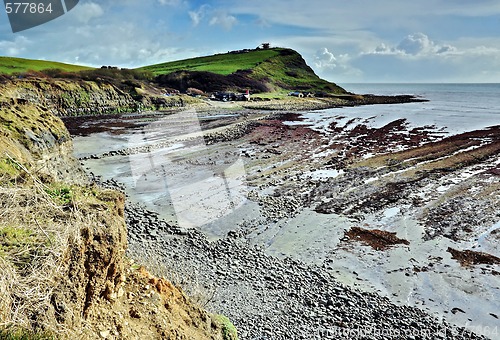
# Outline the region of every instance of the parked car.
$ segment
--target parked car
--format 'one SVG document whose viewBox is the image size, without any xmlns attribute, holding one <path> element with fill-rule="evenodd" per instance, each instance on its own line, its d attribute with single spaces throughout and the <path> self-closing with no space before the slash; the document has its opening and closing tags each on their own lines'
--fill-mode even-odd
<svg viewBox="0 0 500 340">
<path fill-rule="evenodd" d="M 304 97 L 303 93 L 296 91 L 288 93 L 288 96 L 292 96 L 301 98 Z"/>
</svg>

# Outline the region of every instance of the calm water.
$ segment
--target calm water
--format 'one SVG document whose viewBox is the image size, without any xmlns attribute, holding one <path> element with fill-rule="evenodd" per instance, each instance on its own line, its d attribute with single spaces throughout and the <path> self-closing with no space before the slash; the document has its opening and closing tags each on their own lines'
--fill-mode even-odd
<svg viewBox="0 0 500 340">
<path fill-rule="evenodd" d="M 427 99 L 430 102 L 403 104 L 405 105 L 382 105 L 326 110 L 332 112 L 355 116 L 367 117 L 371 115 L 385 115 L 384 121 L 388 121 L 392 118 L 406 118 L 414 126 L 433 125 L 451 133 L 458 133 L 500 124 L 500 84 L 339 84 L 349 91 L 364 94 L 370 93 L 383 95 L 410 94 Z"/>
</svg>

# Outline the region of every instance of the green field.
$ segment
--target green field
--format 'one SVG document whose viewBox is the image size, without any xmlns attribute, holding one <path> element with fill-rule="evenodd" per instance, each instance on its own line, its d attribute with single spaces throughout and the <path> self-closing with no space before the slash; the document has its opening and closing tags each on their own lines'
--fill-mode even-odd
<svg viewBox="0 0 500 340">
<path fill-rule="evenodd" d="M 230 54 L 222 54 L 210 56 L 193 58 L 184 60 L 164 63 L 143 67 L 139 69 L 150 71 L 156 75 L 165 74 L 181 70 L 198 71 L 205 71 L 223 75 L 228 75 L 240 70 L 245 70 L 254 68 L 262 62 L 272 57 L 279 55 L 279 49 L 269 49 L 265 50 L 254 50 L 246 53 Z"/>
<path fill-rule="evenodd" d="M 29 71 L 29 70 L 38 71 L 49 69 L 58 69 L 69 72 L 76 72 L 84 70 L 92 69 L 92 68 L 83 66 L 67 64 L 63 63 L 47 61 L 26 59 L 10 57 L 0 57 L 0 74 L 6 74 L 21 73 Z"/>
</svg>

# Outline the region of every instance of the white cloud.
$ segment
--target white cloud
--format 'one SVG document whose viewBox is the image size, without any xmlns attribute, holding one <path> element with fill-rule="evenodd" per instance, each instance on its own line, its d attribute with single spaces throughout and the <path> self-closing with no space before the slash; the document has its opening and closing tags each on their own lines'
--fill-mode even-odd
<svg viewBox="0 0 500 340">
<path fill-rule="evenodd" d="M 396 55 L 404 57 L 421 57 L 446 56 L 451 55 L 457 52 L 456 48 L 447 44 L 439 44 L 433 41 L 426 35 L 422 33 L 417 33 L 406 36 L 397 46 L 389 46 L 384 43 L 382 43 L 373 50 L 365 53 L 366 54 Z"/>
<path fill-rule="evenodd" d="M 237 23 L 237 19 L 233 16 L 228 14 L 228 13 L 220 11 L 217 11 L 213 17 L 211 19 L 209 24 L 212 26 L 215 25 L 219 25 L 223 27 L 224 29 L 229 30 Z"/>
<path fill-rule="evenodd" d="M 163 31 L 155 33 L 133 21 L 126 22 L 110 17 L 100 23 L 79 24 L 74 20 L 66 19 L 55 23 L 61 25 L 64 29 L 51 29 L 46 32 L 43 39 L 38 39 L 37 35 L 31 37 L 29 43 L 18 39 L 8 45 L 19 49 L 23 47 L 22 57 L 31 58 L 53 60 L 72 63 L 76 60 L 80 63 L 91 66 L 112 65 L 123 67 L 135 67 L 177 59 L 174 55 L 182 54 L 182 50 L 172 41 L 172 35 L 167 34 Z M 0 51 L 4 51 L 7 46 L 0 45 Z M 15 55 L 14 51 L 10 51 L 8 55 Z"/>
<path fill-rule="evenodd" d="M 391 48 L 384 43 L 381 43 L 381 44 L 377 46 L 373 52 L 370 53 L 377 54 L 390 54 L 395 53 L 396 50 L 393 48 Z"/>
<path fill-rule="evenodd" d="M 0 53 L 7 56 L 19 56 L 19 55 L 27 50 L 30 43 L 30 42 L 26 37 L 22 36 L 16 36 L 16 38 L 15 39 L 11 41 L 7 40 L 0 41 Z"/>
<path fill-rule="evenodd" d="M 76 18 L 79 22 L 86 23 L 87 23 L 94 18 L 98 18 L 104 14 L 104 12 L 101 6 L 95 3 L 91 2 L 89 3 L 85 3 L 81 4 L 74 8 L 77 10 L 75 12 Z"/>
<path fill-rule="evenodd" d="M 421 54 L 425 54 L 432 53 L 435 48 L 435 44 L 430 40 L 428 36 L 422 33 L 417 33 L 412 35 L 409 35 L 400 42 L 396 48 L 398 50 L 406 54 L 414 55 Z"/>
<path fill-rule="evenodd" d="M 191 19 L 192 23 L 194 27 L 198 26 L 207 14 L 208 11 L 210 7 L 209 5 L 202 5 L 198 10 L 194 11 L 189 11 L 188 13 Z"/>
<path fill-rule="evenodd" d="M 174 6 L 178 6 L 183 3 L 182 2 L 181 0 L 158 0 L 158 1 L 161 5 Z"/>
<path fill-rule="evenodd" d="M 345 81 L 352 81 L 359 80 L 362 75 L 361 71 L 350 64 L 351 58 L 348 54 L 335 55 L 327 48 L 322 48 L 316 52 L 312 58 L 313 61 L 312 66 L 319 76 L 334 82 Z"/>
<path fill-rule="evenodd" d="M 436 53 L 439 54 L 451 54 L 456 52 L 457 51 L 456 47 L 449 45 L 445 45 L 441 46 L 436 49 Z"/>
<path fill-rule="evenodd" d="M 362 52 L 350 60 L 351 65 L 363 70 L 365 81 L 380 81 L 395 82 L 399 81 L 456 82 L 497 82 L 500 66 L 500 44 L 500 38 L 485 38 L 481 39 L 465 38 L 443 43 L 434 41 L 425 34 L 419 33 L 409 35 L 396 44 L 380 43 L 377 47 L 366 52 Z"/>
<path fill-rule="evenodd" d="M 500 37 L 485 37 L 483 38 L 461 38 L 454 42 L 457 47 L 457 54 L 464 54 L 474 56 L 489 56 L 493 58 L 500 58 Z"/>
<path fill-rule="evenodd" d="M 188 13 L 191 19 L 193 26 L 198 26 L 201 21 L 202 17 L 201 13 L 200 13 L 196 11 L 189 11 Z"/>
<path fill-rule="evenodd" d="M 337 66 L 336 63 L 337 59 L 335 58 L 334 54 L 330 52 L 327 48 L 324 48 L 316 52 L 314 59 L 314 65 L 318 68 L 333 68 Z"/>
<path fill-rule="evenodd" d="M 258 0 L 246 1 L 220 0 L 220 5 L 231 8 L 232 14 L 246 14 L 258 16 L 273 24 L 280 24 L 311 28 L 333 30 L 337 31 L 365 29 L 369 27 L 383 27 L 408 31 L 415 30 L 415 23 L 422 19 L 445 17 L 449 15 L 456 15 L 470 17 L 492 16 L 500 14 L 500 2 L 496 0 L 457 0 L 453 1 L 443 0 L 398 1 L 390 0 L 364 1 L 316 0 L 305 2 L 301 0 Z"/>
<path fill-rule="evenodd" d="M 209 17 L 210 18 L 208 22 L 209 26 L 220 26 L 227 30 L 231 30 L 236 23 L 238 22 L 235 16 L 232 15 L 225 11 L 213 9 L 210 5 L 205 5 L 207 4 L 201 6 L 196 10 L 188 12 L 193 26 L 195 27 L 199 25 L 203 22 L 205 18 Z"/>
<path fill-rule="evenodd" d="M 272 25 L 265 19 L 260 17 L 255 21 L 256 25 L 257 25 L 262 28 L 270 28 Z"/>
</svg>

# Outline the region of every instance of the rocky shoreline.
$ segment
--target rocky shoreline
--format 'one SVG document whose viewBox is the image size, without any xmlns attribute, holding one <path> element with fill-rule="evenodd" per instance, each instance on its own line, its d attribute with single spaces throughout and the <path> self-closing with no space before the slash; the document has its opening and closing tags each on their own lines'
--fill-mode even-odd
<svg viewBox="0 0 500 340">
<path fill-rule="evenodd" d="M 289 258 L 282 259 L 265 254 L 264 249 L 245 240 L 243 231 L 230 231 L 226 237 L 210 242 L 203 233 L 196 229 L 183 229 L 162 220 L 156 212 L 150 211 L 140 204 L 126 202 L 125 215 L 128 233 L 128 255 L 143 262 L 156 264 L 158 273 L 170 275 L 169 279 L 175 284 L 186 285 L 184 289 L 191 293 L 189 286 L 196 282 L 203 284 L 194 292 L 202 295 L 198 302 L 211 311 L 228 316 L 238 329 L 239 338 L 244 340 L 331 339 L 347 338 L 358 339 L 488 339 L 475 333 L 469 328 L 456 327 L 415 307 L 395 305 L 386 298 L 374 293 L 360 291 L 340 283 L 325 266 L 313 265 Z M 102 181 L 94 175 L 91 180 L 106 188 L 124 191 L 124 186 L 115 180 Z"/>
<path fill-rule="evenodd" d="M 185 162 L 192 165 L 226 163 L 228 155 L 234 158 L 235 144 L 247 164 L 248 199 L 261 207 L 261 217 L 242 225 L 232 224 L 229 232 L 213 242 L 201 230 L 181 228 L 163 221 L 158 214 L 140 206 L 129 203 L 126 208 L 130 256 L 167 268 L 176 284 L 198 282 L 203 284 L 201 304 L 213 311 L 227 315 L 239 329 L 241 339 L 331 339 L 345 338 L 466 339 L 485 338 L 472 333 L 484 329 L 459 321 L 466 328 L 458 328 L 443 320 L 442 312 L 467 316 L 462 307 L 445 305 L 433 316 L 423 309 L 430 297 L 421 297 L 422 309 L 397 304 L 379 294 L 359 290 L 341 283 L 328 265 L 328 258 L 318 264 L 303 261 L 290 257 L 273 257 L 265 249 L 269 235 L 288 232 L 284 226 L 272 223 L 291 218 L 307 208 L 322 214 L 341 213 L 363 226 L 351 241 L 356 243 L 359 233 L 380 236 L 391 235 L 409 260 L 387 274 L 400 271 L 401 284 L 411 286 L 419 283 L 409 279 L 422 272 L 448 270 L 450 263 L 424 253 L 420 259 L 412 247 L 421 241 L 400 239 L 387 230 L 375 230 L 362 220 L 373 218 L 372 225 L 382 225 L 374 217 L 386 214 L 398 204 L 403 204 L 406 216 L 420 216 L 419 210 L 427 206 L 432 215 L 422 217 L 445 221 L 434 204 L 443 205 L 473 196 L 477 207 L 489 208 L 486 222 L 494 221 L 494 209 L 496 202 L 487 187 L 494 183 L 495 157 L 498 153 L 498 126 L 446 138 L 441 137 L 430 127 L 408 128 L 405 120 L 397 120 L 378 128 L 369 127 L 366 123 L 338 117 L 328 127 L 328 138 L 307 126 L 285 125 L 283 121 L 301 121 L 299 117 L 291 113 L 268 112 L 257 119 L 243 122 L 231 118 L 230 123 L 213 124 L 204 133 L 205 144 L 213 147 L 209 155 L 191 155 Z M 440 188 L 451 180 L 445 176 L 462 176 L 463 171 L 479 173 L 460 184 L 460 190 L 447 195 L 448 201 L 434 203 L 433 188 Z M 468 240 L 477 226 L 459 215 L 442 230 L 429 226 L 424 231 L 438 230 L 434 237 L 447 237 L 448 230 L 458 223 L 469 223 Z M 94 157 L 98 159 L 114 156 L 120 157 L 149 150 L 126 149 Z M 343 237 L 342 227 L 338 224 L 339 231 L 324 230 L 337 237 L 324 251 L 336 251 L 337 240 Z M 487 265 L 482 269 L 484 275 L 497 275 L 493 267 Z M 313 178 L 322 172 L 336 173 L 325 178 Z M 123 190 L 117 180 L 105 184 Z M 354 256 L 373 256 L 364 250 Z M 351 276 L 358 277 L 357 269 L 350 269 Z M 491 306 L 486 306 L 487 311 L 495 319 Z M 444 248 L 437 250 L 440 255 L 446 252 Z M 467 274 L 473 277 L 475 272 L 471 269 Z M 390 153 L 397 146 L 398 152 Z M 474 189 L 474 195 L 467 194 Z"/>
<path fill-rule="evenodd" d="M 416 339 L 486 339 L 464 328 L 458 328 L 437 319 L 417 308 L 395 305 L 387 299 L 376 294 L 358 291 L 341 284 L 324 268 L 287 258 L 281 259 L 266 255 L 261 248 L 242 242 L 236 232 L 232 232 L 225 238 L 210 243 L 201 232 L 194 229 L 184 230 L 174 227 L 159 219 L 156 213 L 146 210 L 138 205 L 129 204 L 126 208 L 126 214 L 129 238 L 128 252 L 130 256 L 155 262 L 159 260 L 166 266 L 181 271 L 180 275 L 203 283 L 206 294 L 212 294 L 205 303 L 209 310 L 227 315 L 237 327 L 240 339 L 328 339 L 351 338 L 382 339 L 393 338 Z"/>
<path fill-rule="evenodd" d="M 424 102 L 428 100 L 411 95 L 400 95 L 388 96 L 368 94 L 356 94 L 350 93 L 350 94 L 325 97 L 301 98 L 273 99 L 269 99 L 265 101 L 258 101 L 242 102 L 241 106 L 246 109 L 272 111 L 294 111 L 319 110 L 331 108 L 346 107 L 365 105 L 388 104 L 401 104 L 415 102 Z"/>
</svg>

